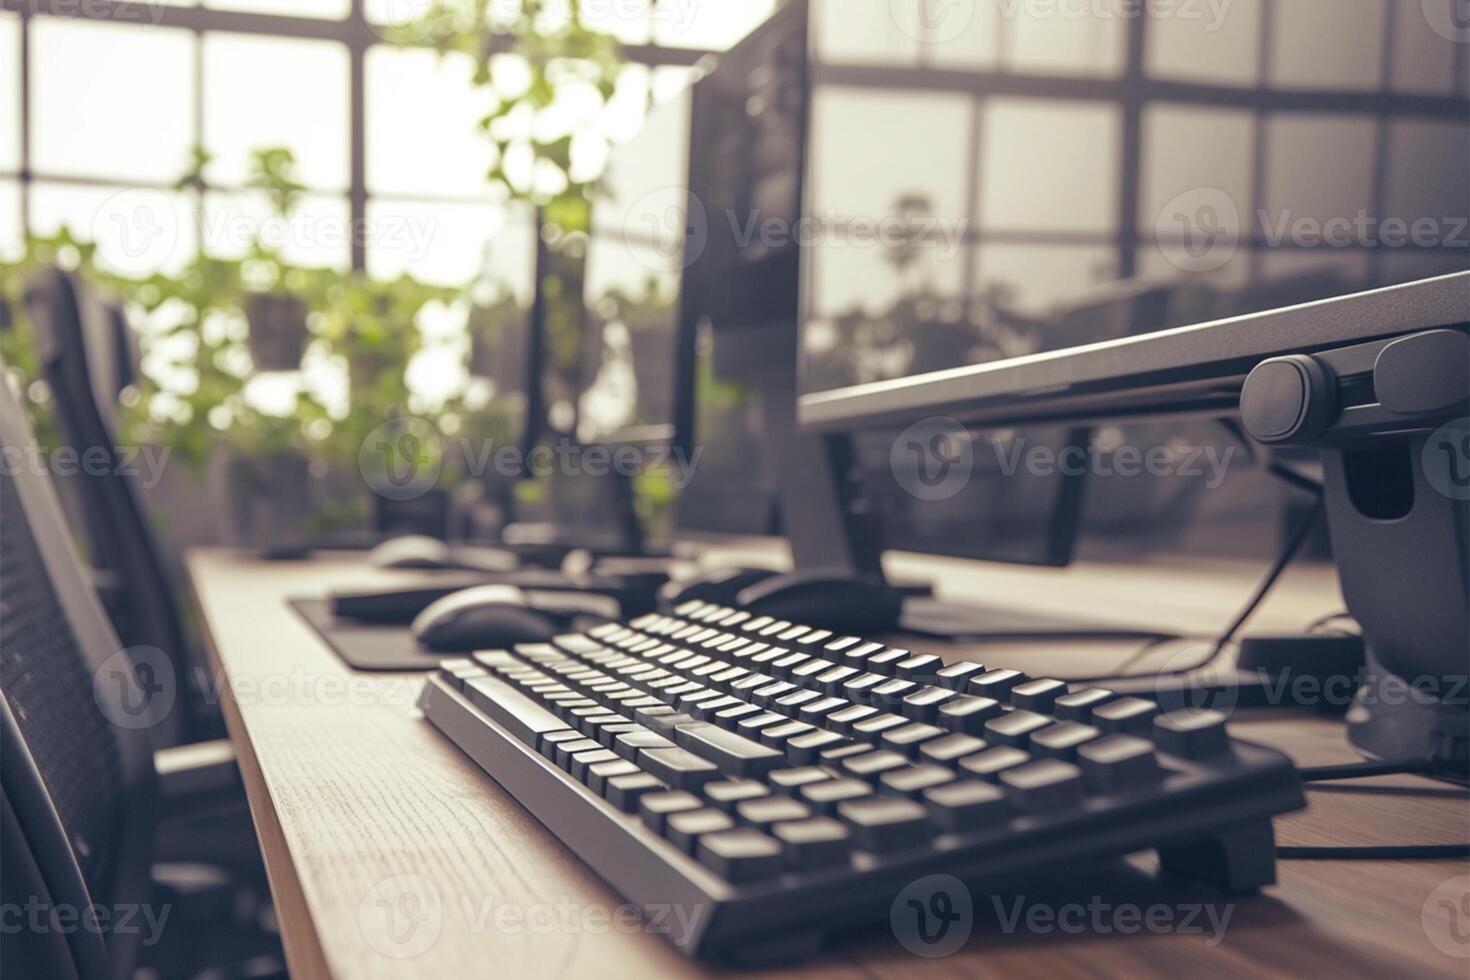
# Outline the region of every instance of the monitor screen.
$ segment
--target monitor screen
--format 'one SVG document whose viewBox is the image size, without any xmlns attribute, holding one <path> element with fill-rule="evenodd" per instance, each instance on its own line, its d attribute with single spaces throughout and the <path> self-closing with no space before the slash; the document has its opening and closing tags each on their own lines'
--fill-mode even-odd
<svg viewBox="0 0 1470 980">
<path fill-rule="evenodd" d="M 531 363 L 532 308 L 536 277 L 536 224 L 533 210 L 528 205 L 508 208 L 502 226 L 486 248 L 481 272 L 471 291 L 472 302 L 465 307 L 470 345 L 469 372 L 471 379 L 466 391 L 466 428 L 482 438 L 495 439 L 495 445 L 534 445 L 540 420 L 532 405 L 540 379 L 535 365 Z M 523 475 L 518 473 L 485 473 L 485 478 L 513 479 Z"/>
<path fill-rule="evenodd" d="M 684 308 L 681 291 L 689 213 L 688 190 L 691 97 L 688 89 L 653 106 L 638 133 L 613 151 L 604 179 L 605 190 L 594 202 L 590 220 L 585 272 L 586 321 L 577 435 L 582 444 L 671 442 L 678 426 L 680 372 Z"/>
<path fill-rule="evenodd" d="M 813 4 L 807 185 L 802 280 L 802 391 L 811 394 L 1096 342 L 1462 270 L 1470 263 L 1465 217 L 1470 186 L 1466 61 L 1461 46 L 1432 27 L 1418 3 L 1369 2 L 1352 6 L 1314 0 L 1218 5 L 960 3 L 921 17 L 924 0 L 824 0 Z"/>
</svg>

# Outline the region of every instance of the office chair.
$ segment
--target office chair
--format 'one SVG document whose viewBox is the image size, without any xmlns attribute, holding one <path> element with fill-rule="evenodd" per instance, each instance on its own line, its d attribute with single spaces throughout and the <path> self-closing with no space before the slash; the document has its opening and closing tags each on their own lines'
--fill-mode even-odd
<svg viewBox="0 0 1470 980">
<path fill-rule="evenodd" d="M 154 751 L 136 708 L 148 702 L 120 641 L 95 596 L 68 532 L 50 481 L 40 466 L 0 467 L 0 754 L 0 902 L 6 908 L 52 911 L 103 908 L 115 915 L 148 903 L 173 909 L 174 931 L 155 946 L 141 929 L 11 928 L 0 946 L 0 975 L 112 979 L 128 976 L 144 958 L 162 976 L 193 975 L 226 948 L 239 955 L 242 943 L 226 941 L 220 931 L 254 887 L 264 892 L 258 851 L 241 843 L 253 839 L 234 760 L 190 745 Z M 24 416 L 6 384 L 0 383 L 0 449 L 8 460 L 23 459 L 32 441 Z M 251 955 L 271 955 L 274 939 L 248 929 Z M 176 865 L 154 867 L 155 859 L 165 856 Z"/>
<path fill-rule="evenodd" d="M 88 345 L 83 314 L 86 287 L 66 272 L 53 268 L 35 274 L 27 284 L 26 301 L 34 326 L 37 359 L 52 392 L 55 420 L 63 441 L 83 459 L 97 459 L 104 453 L 109 465 L 80 467 L 74 487 L 93 571 L 93 584 L 125 646 L 148 646 L 164 652 L 177 678 L 192 678 L 194 664 L 170 587 L 167 571 L 142 503 L 120 463 L 116 437 L 103 404 L 115 397 L 115 390 L 99 398 L 91 358 L 114 360 L 120 355 L 94 352 L 96 341 Z M 188 697 L 188 711 L 176 712 L 153 732 L 160 747 L 223 733 L 217 719 L 202 710 L 197 698 Z"/>
</svg>

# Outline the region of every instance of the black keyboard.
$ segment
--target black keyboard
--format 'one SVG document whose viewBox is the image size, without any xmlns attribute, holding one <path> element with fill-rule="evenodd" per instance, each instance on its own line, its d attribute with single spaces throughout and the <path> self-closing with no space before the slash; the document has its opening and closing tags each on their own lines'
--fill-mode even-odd
<svg viewBox="0 0 1470 980">
<path fill-rule="evenodd" d="M 1223 715 L 1210 710 L 1162 713 L 1152 701 L 962 661 L 952 662 L 702 602 L 538 644 L 444 662 L 420 700 L 424 715 L 628 900 L 651 912 L 674 905 L 701 909 L 696 928 L 668 935 L 688 955 L 740 962 L 790 958 L 814 952 L 825 935 L 886 917 L 896 895 L 918 877 L 942 871 L 982 888 L 1075 861 L 1157 848 L 1164 868 L 1240 893 L 1275 881 L 1271 816 L 1305 805 L 1293 765 L 1281 753 L 1228 737 Z"/>
</svg>

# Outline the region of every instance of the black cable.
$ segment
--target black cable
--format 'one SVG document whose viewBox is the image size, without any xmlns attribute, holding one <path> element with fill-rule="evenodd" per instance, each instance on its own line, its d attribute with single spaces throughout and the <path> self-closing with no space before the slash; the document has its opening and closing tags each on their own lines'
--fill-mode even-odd
<svg viewBox="0 0 1470 980">
<path fill-rule="evenodd" d="M 1428 760 L 1417 759 L 1389 762 L 1368 761 L 1316 767 L 1299 767 L 1298 772 L 1303 782 L 1313 782 L 1352 779 L 1383 775 L 1414 774 L 1427 774 L 1433 772 L 1434 768 Z"/>
<path fill-rule="evenodd" d="M 1393 860 L 1416 859 L 1462 859 L 1470 856 L 1470 844 L 1445 844 L 1441 845 L 1353 845 L 1331 846 L 1282 846 L 1276 848 L 1276 857 L 1283 859 L 1316 860 Z"/>
</svg>

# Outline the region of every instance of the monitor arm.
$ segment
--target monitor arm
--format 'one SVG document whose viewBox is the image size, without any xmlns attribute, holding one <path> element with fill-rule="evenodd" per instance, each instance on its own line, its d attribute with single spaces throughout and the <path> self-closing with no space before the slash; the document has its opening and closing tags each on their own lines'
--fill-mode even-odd
<svg viewBox="0 0 1470 980">
<path fill-rule="evenodd" d="M 1326 511 L 1333 551 L 1348 609 L 1361 625 L 1368 648 L 1367 670 L 1349 716 L 1351 742 L 1368 756 L 1388 760 L 1429 760 L 1438 772 L 1461 781 L 1470 780 L 1470 697 L 1465 682 L 1470 669 L 1470 419 L 1470 341 L 1464 328 L 1432 330 L 1305 355 L 1272 358 L 1256 366 L 1241 391 L 1241 419 L 1246 430 L 1262 444 L 1316 447 L 1322 454 Z"/>
</svg>

